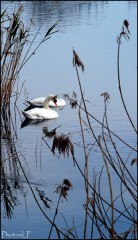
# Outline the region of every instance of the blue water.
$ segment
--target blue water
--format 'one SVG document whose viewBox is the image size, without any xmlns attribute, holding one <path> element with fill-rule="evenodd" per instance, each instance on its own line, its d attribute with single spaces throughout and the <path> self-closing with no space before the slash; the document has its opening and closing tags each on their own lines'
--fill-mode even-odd
<svg viewBox="0 0 138 240">
<path fill-rule="evenodd" d="M 121 30 L 122 24 L 124 19 L 128 19 L 131 34 L 130 41 L 122 40 L 120 62 L 122 90 L 127 107 L 135 125 L 137 120 L 136 104 L 137 90 L 137 57 L 136 59 L 137 47 L 136 42 L 137 40 L 136 1 L 63 1 L 22 1 L 24 7 L 23 18 L 25 22 L 32 16 L 34 5 L 35 9 L 31 38 L 33 38 L 45 16 L 45 12 L 49 11 L 48 15 L 33 45 L 33 50 L 37 46 L 39 42 L 43 37 L 50 26 L 59 20 L 55 30 L 61 30 L 56 33 L 46 42 L 42 44 L 34 56 L 29 60 L 20 73 L 19 86 L 25 81 L 20 97 L 17 104 L 20 113 L 25 107 L 24 103 L 26 96 L 29 99 L 46 96 L 50 93 L 55 94 L 61 94 L 60 98 L 65 94 L 72 96 L 73 91 L 77 94 L 78 102 L 80 102 L 81 98 L 76 72 L 72 64 L 73 55 L 72 51 L 73 47 L 86 67 L 83 74 L 79 68 L 79 71 L 82 87 L 89 112 L 102 122 L 104 110 L 103 98 L 100 93 L 108 92 L 110 96 L 107 113 L 111 130 L 127 142 L 130 146 L 134 147 L 136 143 L 136 135 L 127 117 L 122 104 L 118 89 L 117 72 L 117 44 L 116 39 Z M 39 124 L 33 124 L 21 129 L 21 123 L 25 118 L 16 111 L 16 129 L 18 138 L 16 142 L 22 165 L 36 196 L 47 215 L 52 219 L 56 208 L 59 195 L 54 192 L 57 186 L 66 178 L 70 180 L 74 188 L 69 191 L 68 201 L 64 200 L 60 202 L 58 215 L 56 219 L 56 223 L 60 229 L 67 229 L 66 221 L 70 229 L 73 226 L 73 218 L 75 223 L 77 233 L 79 238 L 83 240 L 83 234 L 85 214 L 83 206 L 86 200 L 84 181 L 78 169 L 74 164 L 71 154 L 67 157 L 59 156 L 58 151 L 54 156 L 46 143 L 42 140 L 43 132 L 43 127 L 47 126 L 49 131 L 61 125 L 57 130 L 57 134 L 70 134 L 70 138 L 74 146 L 75 156 L 80 167 L 84 172 L 85 160 L 80 132 L 80 127 L 78 115 L 78 108 L 72 109 L 67 100 L 67 105 L 62 109 L 57 109 L 59 118 L 49 122 L 45 121 Z M 12 220 L 7 219 L 2 206 L 2 230 L 4 239 L 11 239 L 7 234 L 14 233 L 19 234 L 23 232 L 24 237 L 28 230 L 31 232 L 28 238 L 37 239 L 47 239 L 50 229 L 50 224 L 43 215 L 37 205 L 21 170 L 19 180 L 24 189 L 25 197 L 21 191 L 16 191 L 16 195 L 18 199 L 18 204 L 14 208 Z M 89 156 L 89 177 L 91 184 L 93 180 L 93 171 L 99 172 L 104 164 L 100 150 L 95 146 Z M 129 157 L 131 150 L 121 143 L 118 139 L 114 138 L 117 147 L 124 161 L 131 170 L 135 179 L 136 177 L 136 167 L 131 165 L 131 159 L 136 158 L 136 152 L 133 151 Z M 112 179 L 114 198 L 120 193 L 120 182 L 112 168 L 110 168 Z M 102 193 L 105 198 L 109 200 L 109 189 L 105 166 L 102 176 Z M 52 200 L 50 203 L 50 209 L 45 208 L 36 191 L 36 187 L 45 192 L 45 196 Z M 2 1 L 2 8 L 10 12 L 15 8 L 19 6 L 19 2 L 15 1 Z M 101 133 L 102 129 L 94 119 L 90 119 L 97 138 Z M 94 143 L 94 138 L 85 130 L 85 136 L 86 144 Z M 133 202 L 128 193 L 126 196 L 126 203 L 129 205 Z M 89 218 L 87 236 L 90 239 L 91 222 Z M 124 224 L 117 226 L 118 232 L 123 232 Z M 46 139 L 51 148 L 53 139 Z M 15 176 L 11 177 L 8 170 L 8 182 Z M 116 201 L 116 206 L 121 209 L 120 202 Z M 53 231 L 52 237 L 57 238 L 55 231 Z M 99 235 L 96 230 L 94 237 L 98 238 Z M 86 121 L 84 113 L 82 111 L 82 118 Z M 84 124 L 84 129 L 88 126 Z M 62 214 L 64 215 L 66 222 L 64 220 Z"/>
</svg>

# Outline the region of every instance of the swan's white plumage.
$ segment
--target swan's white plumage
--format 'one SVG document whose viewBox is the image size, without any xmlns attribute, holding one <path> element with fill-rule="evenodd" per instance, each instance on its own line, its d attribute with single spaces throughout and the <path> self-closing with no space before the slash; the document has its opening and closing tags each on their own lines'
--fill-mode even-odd
<svg viewBox="0 0 138 240">
<path fill-rule="evenodd" d="M 26 111 L 22 111 L 23 114 L 26 118 L 31 119 L 39 119 L 37 120 L 50 119 L 56 118 L 58 117 L 58 113 L 50 108 L 49 107 L 49 101 L 52 101 L 55 106 L 55 96 L 51 95 L 50 95 L 46 98 L 45 99 L 43 103 L 43 108 L 34 108 L 30 110 Z"/>
</svg>

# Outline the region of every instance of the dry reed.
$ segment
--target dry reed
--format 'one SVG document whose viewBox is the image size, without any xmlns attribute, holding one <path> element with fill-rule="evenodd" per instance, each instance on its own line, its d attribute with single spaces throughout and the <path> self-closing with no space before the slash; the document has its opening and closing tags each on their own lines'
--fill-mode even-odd
<svg viewBox="0 0 138 240">
<path fill-rule="evenodd" d="M 84 73 L 84 65 L 80 59 L 77 53 L 73 50 L 73 65 L 75 68 L 79 85 L 81 96 L 81 102 L 82 103 L 78 104 L 75 98 L 76 104 L 79 108 L 79 116 L 82 135 L 83 146 L 85 159 L 85 168 L 84 173 L 80 168 L 76 158 L 74 157 L 76 165 L 77 166 L 85 181 L 86 191 L 86 202 L 84 207 L 86 214 L 85 222 L 84 227 L 84 234 L 83 239 L 86 239 L 87 227 L 87 215 L 92 221 L 92 230 L 91 237 L 94 231 L 94 227 L 97 229 L 101 238 L 109 238 L 114 239 L 123 237 L 125 238 L 131 235 L 135 238 L 135 225 L 137 224 L 136 215 L 136 208 L 127 205 L 125 197 L 125 193 L 129 194 L 130 198 L 137 204 L 137 198 L 136 194 L 137 190 L 137 183 L 132 174 L 130 170 L 125 163 L 128 161 L 128 158 L 124 164 L 124 162 L 112 136 L 113 135 L 123 142 L 126 146 L 131 148 L 131 153 L 134 151 L 138 151 L 134 147 L 130 147 L 128 143 L 121 139 L 116 135 L 112 132 L 109 126 L 107 114 L 107 105 L 109 102 L 110 96 L 106 91 L 100 95 L 104 97 L 104 108 L 103 121 L 102 123 L 99 121 L 88 112 L 86 103 L 82 89 L 78 68 L 81 67 L 81 69 Z M 101 179 L 103 168 L 99 174 L 95 175 L 93 182 L 93 186 L 90 184 L 91 180 L 88 175 L 88 160 L 89 152 L 86 152 L 85 140 L 85 136 L 83 132 L 83 123 L 88 126 L 90 131 L 96 142 L 98 147 L 102 154 L 107 173 L 108 178 L 109 192 L 109 196 L 110 202 L 103 198 L 101 192 Z M 124 20 L 122 30 L 118 39 L 118 68 L 119 88 L 119 92 L 125 109 L 129 119 L 135 131 L 136 130 L 132 122 L 125 104 L 124 101 L 121 88 L 119 70 L 119 54 L 121 39 L 122 36 L 129 40 L 130 31 L 128 27 L 129 25 L 128 20 Z M 120 194 L 114 199 L 114 190 L 112 184 L 112 177 L 110 172 L 112 168 L 120 182 Z M 123 233 L 119 233 L 116 226 L 120 218 L 122 217 L 132 225 L 128 230 Z M 91 124 L 90 117 L 96 120 L 102 127 L 102 134 L 97 137 Z M 115 203 L 118 198 L 120 199 L 120 204 L 123 206 L 121 211 L 117 208 Z M 81 114 L 82 109 L 86 115 L 87 124 L 85 121 L 82 121 Z M 89 192 L 88 187 L 92 189 L 92 196 L 90 196 Z M 74 102 L 68 95 L 67 97 L 69 101 Z M 132 166 L 136 160 L 135 158 L 131 162 Z M 114 156 L 110 149 L 114 150 Z M 109 210 L 110 208 L 111 215 L 109 215 Z M 81 105 L 83 104 L 84 108 Z"/>
</svg>

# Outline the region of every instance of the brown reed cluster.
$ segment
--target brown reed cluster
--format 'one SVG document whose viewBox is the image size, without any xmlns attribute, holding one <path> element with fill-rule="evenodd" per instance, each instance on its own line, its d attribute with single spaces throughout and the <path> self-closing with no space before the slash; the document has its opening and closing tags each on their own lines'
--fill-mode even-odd
<svg viewBox="0 0 138 240">
<path fill-rule="evenodd" d="M 129 34 L 130 36 L 129 23 L 126 19 L 123 21 L 122 29 L 118 37 L 117 38 L 117 43 L 119 44 L 120 41 L 121 43 L 121 38 L 122 36 L 125 37 L 126 40 L 129 40 L 130 39 Z"/>
<path fill-rule="evenodd" d="M 72 108 L 76 108 L 77 104 L 77 95 L 73 90 L 72 97 L 70 100 L 68 97 L 71 107 Z"/>
<path fill-rule="evenodd" d="M 64 179 L 62 185 L 58 185 L 58 186 L 54 192 L 59 193 L 60 193 L 61 196 L 67 200 L 68 193 L 67 193 L 71 188 L 72 190 L 72 185 L 70 181 L 68 179 Z"/>
<path fill-rule="evenodd" d="M 59 154 L 63 154 L 63 155 L 65 159 L 65 156 L 66 154 L 69 159 L 69 153 L 70 151 L 73 157 L 74 155 L 74 147 L 72 143 L 69 138 L 70 137 L 67 137 L 62 134 L 59 136 L 55 136 L 53 142 L 52 150 L 53 154 L 55 153 L 55 149 L 57 149 L 59 153 Z"/>
<path fill-rule="evenodd" d="M 78 105 L 77 96 L 77 95 L 73 90 L 72 97 L 71 99 L 68 94 L 64 94 L 64 96 L 63 94 L 64 98 L 68 100 L 71 106 L 71 108 L 76 108 L 76 106 Z"/>
<path fill-rule="evenodd" d="M 105 92 L 101 94 L 102 95 L 99 95 L 104 97 L 104 101 L 107 102 L 109 102 L 107 101 L 111 98 L 110 97 L 108 93 L 109 92 Z"/>
<path fill-rule="evenodd" d="M 77 104 L 77 101 L 72 99 L 70 101 L 71 108 L 76 108 Z"/>
</svg>

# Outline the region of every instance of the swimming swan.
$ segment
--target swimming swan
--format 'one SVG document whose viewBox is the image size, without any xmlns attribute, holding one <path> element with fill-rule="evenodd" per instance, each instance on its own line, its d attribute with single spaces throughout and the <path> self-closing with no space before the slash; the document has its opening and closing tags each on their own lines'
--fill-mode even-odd
<svg viewBox="0 0 138 240">
<path fill-rule="evenodd" d="M 56 118 L 58 117 L 58 113 L 50 108 L 49 107 L 49 102 L 51 101 L 56 105 L 57 101 L 56 96 L 52 95 L 50 95 L 46 98 L 45 99 L 43 104 L 43 108 L 34 108 L 30 110 L 26 111 L 22 111 L 23 114 L 26 118 L 31 119 L 39 119 L 37 120 L 50 119 Z"/>
<path fill-rule="evenodd" d="M 24 100 L 30 104 L 30 106 L 41 107 L 43 106 L 44 102 L 44 100 L 47 98 L 45 97 L 42 97 L 38 98 L 30 100 Z M 57 106 L 56 104 L 57 107 L 63 106 L 67 105 L 66 104 L 65 100 L 57 98 L 57 104 L 56 102 Z M 50 100 L 48 105 L 51 107 L 55 106 L 55 103 L 54 105 L 53 101 Z"/>
</svg>

